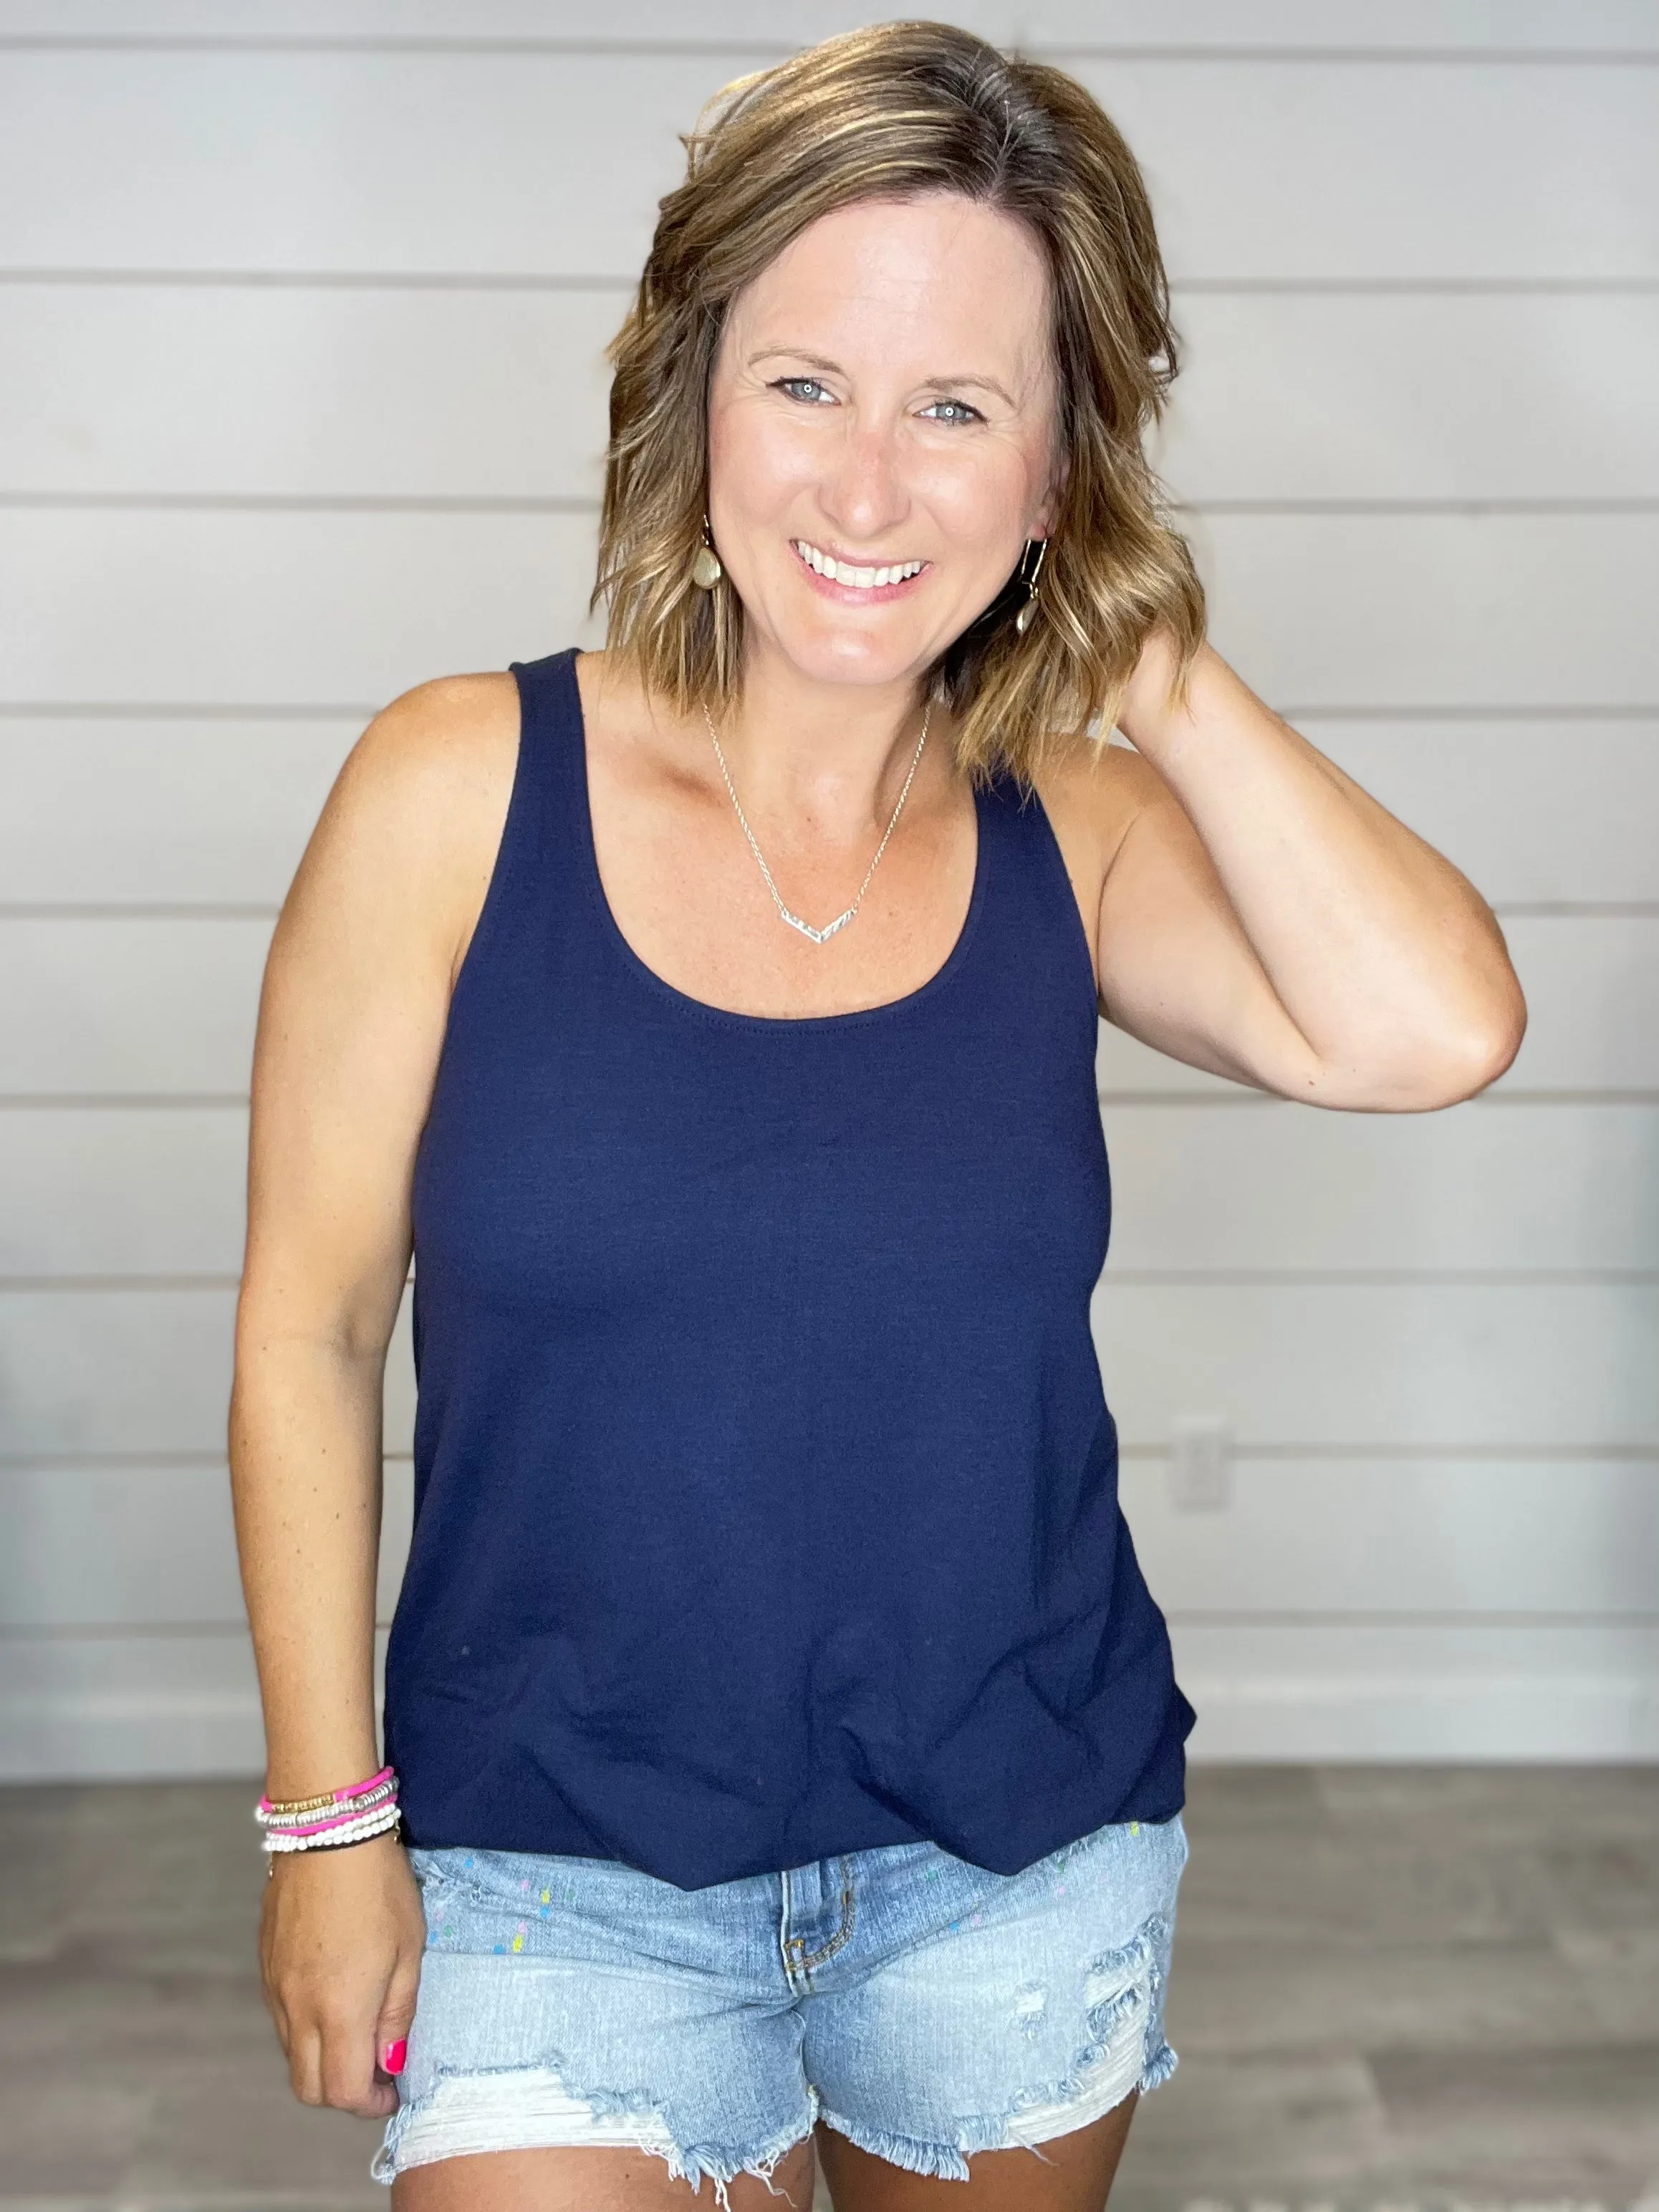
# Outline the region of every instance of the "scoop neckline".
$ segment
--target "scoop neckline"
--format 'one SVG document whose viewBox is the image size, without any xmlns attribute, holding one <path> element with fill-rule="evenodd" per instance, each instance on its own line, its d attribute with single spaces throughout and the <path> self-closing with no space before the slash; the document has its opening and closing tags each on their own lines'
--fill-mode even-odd
<svg viewBox="0 0 1659 2212">
<path fill-rule="evenodd" d="M 586 718 L 575 668 L 580 648 L 571 647 L 565 657 L 565 680 L 568 685 L 577 738 L 580 842 L 589 894 L 598 911 L 604 933 L 624 965 L 655 993 L 699 1019 L 757 1030 L 817 1031 L 889 1018 L 903 1014 L 941 991 L 963 963 L 984 904 L 988 871 L 985 793 L 974 787 L 975 849 L 974 875 L 967 911 L 959 932 L 942 964 L 915 990 L 871 1006 L 817 1015 L 775 1016 L 722 1007 L 680 990 L 653 969 L 629 944 L 612 909 L 599 866 L 592 813 Z"/>
</svg>

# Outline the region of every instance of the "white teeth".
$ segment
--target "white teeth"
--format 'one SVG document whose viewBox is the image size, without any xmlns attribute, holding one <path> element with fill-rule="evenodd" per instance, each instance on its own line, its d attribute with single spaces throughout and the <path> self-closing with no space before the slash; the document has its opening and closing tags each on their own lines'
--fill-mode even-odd
<svg viewBox="0 0 1659 2212">
<path fill-rule="evenodd" d="M 896 583 L 918 573 L 924 563 L 919 561 L 878 568 L 859 567 L 837 562 L 805 540 L 793 541 L 797 550 L 808 565 L 830 580 L 857 588 L 876 588 Z"/>
</svg>

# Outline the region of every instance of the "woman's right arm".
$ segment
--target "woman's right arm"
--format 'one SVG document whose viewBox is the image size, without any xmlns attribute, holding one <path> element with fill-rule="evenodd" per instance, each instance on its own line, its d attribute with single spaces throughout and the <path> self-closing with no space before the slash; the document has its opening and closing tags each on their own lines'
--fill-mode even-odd
<svg viewBox="0 0 1659 2212">
<path fill-rule="evenodd" d="M 371 722 L 340 773 L 285 901 L 267 960 L 254 1056 L 246 1263 L 238 1312 L 229 1443 L 236 1530 L 265 1721 L 268 1793 L 274 1798 L 308 1797 L 358 1780 L 380 1766 L 373 1686 L 384 1362 L 410 1264 L 410 1183 L 447 1018 L 450 993 L 486 890 L 505 815 L 517 739 L 517 689 L 510 674 L 445 679 L 406 694 Z M 394 1833 L 350 1846 L 276 1856 L 265 1892 L 259 1948 L 267 1998 L 300 2099 L 380 2117 L 395 2108 L 397 2093 L 375 2061 L 412 2018 L 424 1930 L 416 1887 Z"/>
</svg>

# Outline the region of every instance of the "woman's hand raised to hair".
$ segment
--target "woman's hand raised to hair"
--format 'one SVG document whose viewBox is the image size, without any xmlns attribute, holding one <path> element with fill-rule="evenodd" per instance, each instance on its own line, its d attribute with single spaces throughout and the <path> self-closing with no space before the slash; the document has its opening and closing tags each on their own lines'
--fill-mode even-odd
<svg viewBox="0 0 1659 2212">
<path fill-rule="evenodd" d="M 277 1855 L 265 1888 L 258 1943 L 264 1996 L 289 2063 L 293 2091 L 301 2102 L 383 2119 L 397 2109 L 398 2094 L 385 2059 L 401 2068 L 402 2053 L 390 2050 L 406 2038 L 413 2017 L 426 1930 L 419 1887 L 402 1845 L 389 1833 L 353 1845 Z"/>
</svg>

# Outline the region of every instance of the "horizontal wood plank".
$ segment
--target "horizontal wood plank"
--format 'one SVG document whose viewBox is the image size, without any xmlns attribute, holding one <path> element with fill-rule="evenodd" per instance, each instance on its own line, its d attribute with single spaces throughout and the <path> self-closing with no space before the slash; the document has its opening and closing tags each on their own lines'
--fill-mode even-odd
<svg viewBox="0 0 1659 2212">
<path fill-rule="evenodd" d="M 1132 1460 L 1122 1468 L 1121 1496 L 1139 1559 L 1161 1604 L 1174 1615 L 1318 1616 L 1328 1626 L 1346 1612 L 1373 1617 L 1577 1614 L 1659 1614 L 1651 1561 L 1659 1554 L 1659 1464 L 1653 1461 L 1347 1460 L 1328 1462 L 1251 1458 L 1233 1467 L 1231 1503 L 1225 1510 L 1178 1510 L 1165 1465 Z"/>
<path fill-rule="evenodd" d="M 0 491 L 218 497 L 599 498 L 610 373 L 602 354 L 627 305 L 617 293 L 23 283 L 9 289 L 0 335 Z"/>
<path fill-rule="evenodd" d="M 348 717 L 431 677 L 601 641 L 601 625 L 586 613 L 593 569 L 596 524 L 587 514 L 0 509 L 0 597 L 11 617 L 0 645 L 0 703 L 333 707 Z M 1210 514 L 1193 520 L 1192 540 L 1211 586 L 1214 642 L 1274 706 L 1314 720 L 1319 708 L 1457 709 L 1653 710 L 1659 702 L 1659 628 L 1648 617 L 1659 592 L 1659 514 Z"/>
<path fill-rule="evenodd" d="M 1659 593 L 1659 516 L 1649 514 L 1210 514 L 1196 517 L 1190 534 L 1210 591 L 1212 641 L 1273 706 L 1311 720 L 1317 707 L 1487 709 L 1511 705 L 1548 709 L 1649 708 L 1659 700 L 1659 629 L 1646 615 Z"/>
<path fill-rule="evenodd" d="M 1412 1282 L 1408 1284 L 1115 1282 L 1109 1264 L 1093 1302 L 1095 1340 L 1108 1398 L 1126 1444 L 1167 1446 L 1180 1418 L 1211 1415 L 1230 1424 L 1238 1442 L 1251 1448 L 1516 1447 L 1525 1449 L 1641 1447 L 1659 1443 L 1659 1382 L 1653 1350 L 1659 1335 L 1659 1289 L 1646 1285 Z"/>
<path fill-rule="evenodd" d="M 657 199 L 684 174 L 680 133 L 722 85 L 775 55 L 734 46 L 714 54 L 433 51 L 15 50 L 7 59 L 14 114 L 0 143 L 0 265 L 25 268 L 502 270 L 632 276 L 643 258 Z M 1073 71 L 1103 98 L 1147 169 L 1171 268 L 1183 277 L 1649 279 L 1659 273 L 1659 152 L 1645 73 L 1612 64 L 1367 62 L 1073 57 Z"/>
<path fill-rule="evenodd" d="M 34 1104 L 0 1112 L 0 1277 L 237 1276 L 243 1262 L 248 1115 L 241 1103 L 200 1103 L 183 1107 Z"/>
<path fill-rule="evenodd" d="M 0 1088 L 11 1094 L 247 1093 L 260 981 L 272 928 L 268 915 L 182 919 L 161 916 L 0 918 L 0 1033 L 9 1039 Z"/>
<path fill-rule="evenodd" d="M 26 282 L 11 286 L 0 329 L 0 495 L 471 500 L 599 497 L 610 373 L 602 355 L 626 304 L 615 292 Z M 1620 501 L 1659 497 L 1659 402 L 1648 369 L 1659 350 L 1659 299 L 1650 295 L 1322 293 L 1184 294 L 1176 303 L 1183 368 L 1155 456 L 1182 501 Z"/>
<path fill-rule="evenodd" d="M 1266 1102 L 1258 1108 L 1109 1104 L 1104 1116 L 1115 1198 L 1110 1272 L 1325 1270 L 1528 1270 L 1653 1271 L 1659 1263 L 1659 1104 L 1468 1104 L 1429 1115 L 1349 1115 Z"/>
<path fill-rule="evenodd" d="M 8 1628 L 239 1625 L 245 1620 L 226 1468 L 161 1466 L 0 1468 L 0 1510 L 9 1534 L 0 1557 L 0 1623 Z"/>
<path fill-rule="evenodd" d="M 1339 12 L 1321 0 L 1188 0 L 1176 12 L 1163 0 L 1045 0 L 1018 9 L 994 0 L 961 0 L 951 19 L 996 41 L 1018 40 L 1023 46 L 1122 43 L 1176 51 L 1218 46 L 1245 52 L 1291 49 L 1505 52 L 1659 51 L 1659 33 L 1645 0 L 1347 0 Z M 221 39 L 434 38 L 459 44 L 494 39 L 560 40 L 574 37 L 567 17 L 544 0 L 0 0 L 0 35 L 119 38 L 202 35 Z M 814 40 L 862 23 L 867 16 L 842 0 L 801 0 L 784 30 L 770 0 L 709 0 L 696 18 L 699 40 Z M 686 18 L 673 0 L 626 0 L 606 12 L 603 36 L 617 41 L 678 42 L 686 38 Z"/>
<path fill-rule="evenodd" d="M 283 900 L 334 777 L 362 726 L 362 720 L 82 719 L 0 719 L 0 880 L 7 904 L 272 905 Z"/>
<path fill-rule="evenodd" d="M 0 1461 L 156 1460 L 224 1452 L 232 1371 L 235 1295 L 234 1286 L 51 1288 L 0 1286 Z M 409 1295 L 405 1294 L 387 1356 L 385 1403 L 386 1449 L 407 1452 L 412 1438 L 414 1397 Z"/>
<path fill-rule="evenodd" d="M 64 1634 L 76 1628 L 240 1628 L 246 1620 L 226 1466 L 155 1463 L 0 1467 L 0 1513 L 9 1534 L 0 1560 L 0 1635 L 25 1629 Z M 388 1468 L 378 1613 L 389 1621 L 408 1551 L 411 1498 L 410 1469 L 404 1461 Z"/>
<path fill-rule="evenodd" d="M 488 669 L 601 638 L 584 614 L 595 562 L 596 521 L 587 514 L 0 511 L 0 596 L 13 617 L 0 643 L 0 702 L 332 707 L 343 719 L 366 713 L 422 680 L 447 673 Z"/>
<path fill-rule="evenodd" d="M 1653 1089 L 1659 1086 L 1659 916 L 1616 914 L 1515 916 L 1504 927 L 1507 946 L 1527 997 L 1529 1017 L 1527 1036 L 1503 1085 L 1515 1091 L 1545 1089 Z"/>
<path fill-rule="evenodd" d="M 1514 720 L 1498 716 L 1489 720 L 1300 720 L 1302 732 L 1395 814 L 1452 860 L 1494 905 L 1659 902 L 1659 845 L 1650 828 L 1659 814 L 1659 720 Z"/>
<path fill-rule="evenodd" d="M 1186 294 L 1175 303 L 1183 364 L 1153 454 L 1173 491 L 1184 501 L 1633 501 L 1659 495 L 1659 399 L 1650 368 L 1659 350 L 1659 299 L 1652 295 L 1325 293 Z"/>
</svg>

